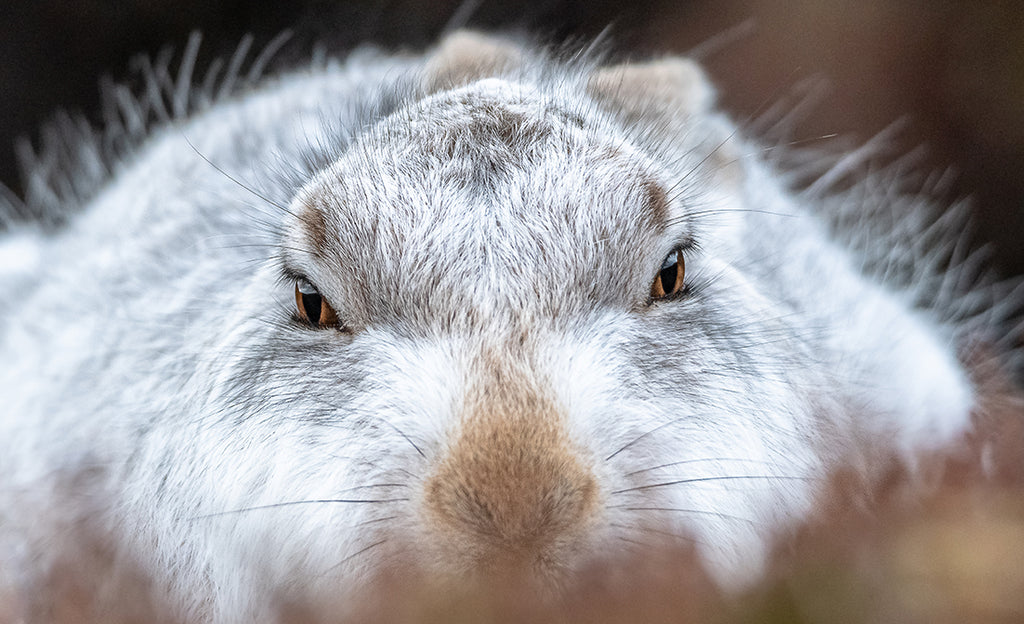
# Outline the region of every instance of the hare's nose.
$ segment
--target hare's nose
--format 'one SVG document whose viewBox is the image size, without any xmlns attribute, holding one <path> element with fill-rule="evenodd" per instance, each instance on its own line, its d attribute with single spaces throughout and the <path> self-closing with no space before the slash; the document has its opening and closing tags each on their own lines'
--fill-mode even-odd
<svg viewBox="0 0 1024 624">
<path fill-rule="evenodd" d="M 510 391 L 506 384 L 497 392 L 480 392 L 464 411 L 455 436 L 425 486 L 425 517 L 438 541 L 439 555 L 460 570 L 509 565 L 524 567 L 557 565 L 559 555 L 577 543 L 596 514 L 600 492 L 595 477 L 578 450 L 574 448 L 565 429 L 564 414 L 534 392 Z"/>
</svg>

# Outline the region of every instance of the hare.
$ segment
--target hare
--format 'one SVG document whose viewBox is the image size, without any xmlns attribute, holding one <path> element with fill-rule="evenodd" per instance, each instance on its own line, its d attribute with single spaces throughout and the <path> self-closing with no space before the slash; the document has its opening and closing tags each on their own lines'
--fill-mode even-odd
<svg viewBox="0 0 1024 624">
<path fill-rule="evenodd" d="M 934 220 L 927 200 L 901 193 L 895 180 L 874 177 L 836 189 L 793 190 L 773 162 L 715 106 L 714 90 L 696 63 L 678 56 L 614 65 L 592 50 L 562 55 L 499 37 L 459 31 L 420 56 L 366 51 L 262 80 L 216 97 L 181 78 L 168 122 L 133 131 L 129 118 L 148 114 L 142 99 L 122 106 L 120 134 L 149 134 L 122 158 L 101 160 L 94 135 L 65 181 L 103 180 L 71 210 L 73 193 L 44 192 L 55 173 L 36 168 L 37 218 L 10 218 L 0 243 L 0 557 L 14 592 L 34 596 L 70 536 L 100 535 L 114 562 L 138 567 L 184 620 L 226 622 L 271 618 L 278 597 L 342 593 L 406 561 L 454 579 L 514 569 L 545 579 L 561 579 L 591 560 L 672 534 L 691 540 L 718 580 L 727 585 L 757 573 L 771 535 L 808 512 L 822 478 L 840 462 L 870 470 L 879 444 L 913 470 L 915 453 L 953 443 L 969 429 L 977 391 L 960 357 L 974 337 L 999 331 L 991 314 L 967 314 L 943 254 L 956 236 Z M 931 237 L 936 254 L 908 248 L 918 234 Z"/>
</svg>

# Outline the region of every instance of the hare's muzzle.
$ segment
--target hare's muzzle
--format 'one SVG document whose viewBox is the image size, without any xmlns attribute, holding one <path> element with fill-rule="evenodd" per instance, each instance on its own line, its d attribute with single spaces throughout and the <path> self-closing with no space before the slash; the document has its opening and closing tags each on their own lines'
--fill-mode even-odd
<svg viewBox="0 0 1024 624">
<path fill-rule="evenodd" d="M 468 393 L 456 430 L 425 486 L 423 504 L 430 535 L 437 541 L 429 547 L 443 560 L 438 563 L 454 571 L 494 570 L 509 567 L 518 569 L 559 568 L 578 544 L 596 515 L 600 495 L 597 481 L 582 454 L 575 448 L 565 427 L 565 416 L 553 401 L 524 375 L 498 371 Z"/>
</svg>

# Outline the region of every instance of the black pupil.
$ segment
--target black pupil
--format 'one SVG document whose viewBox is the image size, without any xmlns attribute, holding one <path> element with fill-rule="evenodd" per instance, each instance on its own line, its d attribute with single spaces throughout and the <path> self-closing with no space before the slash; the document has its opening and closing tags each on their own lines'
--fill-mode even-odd
<svg viewBox="0 0 1024 624">
<path fill-rule="evenodd" d="M 310 293 L 300 293 L 302 298 L 302 302 L 309 322 L 317 326 L 320 321 L 322 299 L 320 294 L 316 292 Z"/>
<path fill-rule="evenodd" d="M 678 260 L 666 267 L 662 268 L 659 275 L 662 283 L 662 287 L 666 294 L 672 294 L 675 287 L 678 271 Z"/>
</svg>

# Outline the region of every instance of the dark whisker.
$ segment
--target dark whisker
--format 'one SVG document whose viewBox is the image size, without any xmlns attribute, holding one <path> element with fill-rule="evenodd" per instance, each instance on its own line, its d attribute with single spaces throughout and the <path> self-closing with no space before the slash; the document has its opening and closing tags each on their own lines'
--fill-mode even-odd
<svg viewBox="0 0 1024 624">
<path fill-rule="evenodd" d="M 358 527 L 363 527 L 368 525 L 377 523 L 390 521 L 399 517 L 395 515 L 389 516 L 369 519 L 358 523 L 353 526 Z"/>
<path fill-rule="evenodd" d="M 618 536 L 618 540 L 637 546 L 647 549 L 652 548 L 652 544 L 646 543 L 638 540 L 627 538 L 623 536 Z"/>
<path fill-rule="evenodd" d="M 632 446 L 636 444 L 645 438 L 667 427 L 675 424 L 684 419 L 673 419 L 641 434 L 626 444 L 621 447 L 610 455 L 606 457 L 604 461 L 609 461 L 617 455 Z"/>
<path fill-rule="evenodd" d="M 699 543 L 697 539 L 687 534 L 655 529 L 645 526 L 633 526 L 621 523 L 614 523 L 609 526 L 623 529 L 627 529 L 642 533 L 646 533 L 662 535 L 676 539 L 684 540 L 693 543 Z"/>
<path fill-rule="evenodd" d="M 778 480 L 811 481 L 815 479 L 808 477 L 784 476 L 764 475 L 728 475 L 730 476 L 705 477 L 682 479 L 659 483 L 637 486 L 611 492 L 611 494 L 620 494 L 629 492 L 683 484 L 735 480 Z"/>
<path fill-rule="evenodd" d="M 371 550 L 386 543 L 387 539 L 381 539 L 347 556 L 339 562 L 327 570 L 326 572 L 330 572 L 343 565 L 350 560 Z"/>
<path fill-rule="evenodd" d="M 750 213 L 792 218 L 802 217 L 803 216 L 795 213 L 784 213 L 770 210 L 743 208 L 706 208 L 706 209 L 690 211 L 677 218 L 669 220 L 668 223 L 671 227 L 683 221 L 690 220 L 723 214 L 740 213 Z"/>
<path fill-rule="evenodd" d="M 342 491 L 350 491 L 362 489 L 368 489 L 385 487 L 396 488 L 402 488 L 409 487 L 408 484 L 400 483 L 379 483 L 377 484 L 371 484 L 355 486 L 350 488 L 346 488 L 346 489 Z"/>
<path fill-rule="evenodd" d="M 190 518 L 191 521 L 209 519 L 223 516 L 248 512 L 302 505 L 319 504 L 333 504 L 337 503 L 346 504 L 376 504 L 409 501 L 409 498 L 392 498 L 388 499 L 319 499 L 292 501 L 255 506 L 200 515 Z"/>
<path fill-rule="evenodd" d="M 664 468 L 681 465 L 694 463 L 715 462 L 743 462 L 767 465 L 769 462 L 754 459 L 744 458 L 720 457 L 711 457 L 709 458 L 691 459 L 667 463 L 626 473 L 624 476 L 628 477 L 636 475 L 644 472 L 648 472 Z"/>
<path fill-rule="evenodd" d="M 628 511 L 636 511 L 671 512 L 688 513 L 698 515 L 704 515 L 744 522 L 752 525 L 756 524 L 754 520 L 734 515 L 707 510 L 684 508 L 660 507 L 641 507 L 621 505 L 608 506 L 609 509 L 622 509 Z"/>
<path fill-rule="evenodd" d="M 241 188 L 270 205 L 275 207 L 287 214 L 291 214 L 291 211 L 286 207 L 262 194 L 239 180 L 214 163 L 195 147 L 188 137 L 183 135 L 184 140 L 195 153 L 218 172 L 225 176 L 229 180 L 237 185 Z"/>
<path fill-rule="evenodd" d="M 646 550 L 651 551 L 663 547 L 664 543 L 655 544 L 643 541 L 628 538 L 624 536 L 618 536 L 618 539 L 624 542 L 638 546 Z M 665 532 L 664 534 L 701 546 L 707 545 L 697 538 L 684 535 L 679 535 Z M 634 532 L 645 534 L 653 534 L 662 532 L 656 530 L 638 526 L 633 528 Z"/>
<path fill-rule="evenodd" d="M 723 147 L 733 139 L 739 132 L 739 126 L 720 142 L 702 158 L 686 173 L 682 176 L 682 181 L 690 180 L 693 175 L 713 156 Z M 670 195 L 674 189 L 674 187 L 668 191 Z"/>
<path fill-rule="evenodd" d="M 383 422 L 391 427 L 409 443 L 417 452 L 420 456 L 426 459 L 426 455 L 416 443 L 401 429 L 397 426 L 390 422 L 386 421 L 381 421 Z"/>
</svg>

